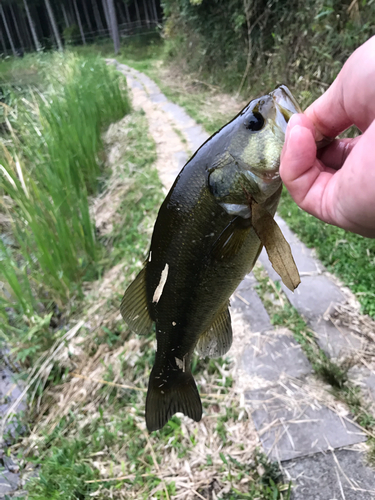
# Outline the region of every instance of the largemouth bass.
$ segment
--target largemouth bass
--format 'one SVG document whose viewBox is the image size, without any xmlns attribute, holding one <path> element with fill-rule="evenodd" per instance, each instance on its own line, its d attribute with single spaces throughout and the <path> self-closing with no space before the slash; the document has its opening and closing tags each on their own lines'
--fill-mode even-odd
<svg viewBox="0 0 375 500">
<path fill-rule="evenodd" d="M 149 431 L 161 429 L 175 412 L 181 412 L 198 422 L 202 417 L 202 406 L 198 391 L 190 367 L 194 348 L 203 356 L 216 357 L 224 355 L 230 348 L 232 341 L 232 331 L 229 309 L 229 298 L 246 274 L 251 271 L 263 247 L 252 225 L 251 211 L 252 201 L 274 217 L 283 185 L 278 172 L 287 123 L 291 115 L 301 110 L 287 88 L 283 85 L 269 94 L 252 101 L 231 121 L 204 143 L 182 169 L 161 207 L 155 224 L 148 257 L 141 272 L 126 291 L 121 304 L 121 313 L 132 330 L 139 334 L 147 334 L 155 321 L 157 344 L 155 363 L 150 376 L 146 401 L 146 424 Z"/>
</svg>

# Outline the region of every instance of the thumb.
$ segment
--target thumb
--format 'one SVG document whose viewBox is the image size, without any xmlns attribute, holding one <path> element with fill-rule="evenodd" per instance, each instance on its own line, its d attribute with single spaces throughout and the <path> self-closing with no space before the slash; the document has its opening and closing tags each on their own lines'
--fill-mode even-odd
<svg viewBox="0 0 375 500">
<path fill-rule="evenodd" d="M 288 124 L 285 141 L 281 157 L 280 171 L 280 175 L 284 183 L 294 200 L 299 204 L 303 201 L 316 178 L 321 170 L 316 168 L 316 156 L 315 133 L 314 126 L 310 120 L 302 114 L 298 114 L 292 116 Z"/>
</svg>

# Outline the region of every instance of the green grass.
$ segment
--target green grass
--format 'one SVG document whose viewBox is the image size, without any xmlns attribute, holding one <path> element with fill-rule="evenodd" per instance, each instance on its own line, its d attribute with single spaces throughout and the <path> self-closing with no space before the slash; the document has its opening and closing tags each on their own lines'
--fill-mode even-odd
<svg viewBox="0 0 375 500">
<path fill-rule="evenodd" d="M 162 79 L 158 78 L 152 71 L 144 71 L 154 78 L 154 79 L 168 99 L 184 108 L 189 115 L 198 123 L 202 125 L 207 132 L 212 135 L 228 122 L 230 119 L 234 117 L 238 110 L 233 110 L 233 116 L 228 117 L 219 112 L 213 106 L 207 113 L 207 100 L 211 98 L 211 93 L 206 90 L 202 89 L 195 91 L 193 95 L 187 94 L 185 89 L 169 87 L 163 83 Z M 206 112 L 203 114 L 201 109 L 205 109 Z"/>
<path fill-rule="evenodd" d="M 52 431 L 45 430 L 44 435 L 39 436 L 37 447 L 31 443 L 26 457 L 28 463 L 38 467 L 38 475 L 26 485 L 29 497 L 35 500 L 57 498 L 62 495 L 67 499 L 85 498 L 91 495 L 102 499 L 109 498 L 119 499 L 123 497 L 148 500 L 153 489 L 156 498 L 165 499 L 177 493 L 172 471 L 162 484 L 164 474 L 172 453 L 176 458 L 170 467 L 178 466 L 179 475 L 184 475 L 185 471 L 179 469 L 185 462 L 192 463 L 204 434 L 198 432 L 197 425 L 191 424 L 187 430 L 180 418 L 174 416 L 163 429 L 148 435 L 144 428 L 144 391 L 113 388 L 104 385 L 101 389 L 88 397 L 80 409 L 61 419 Z M 262 454 L 257 451 L 250 462 L 234 458 L 228 450 L 232 444 L 227 438 L 226 423 L 229 427 L 234 426 L 240 415 L 234 404 L 219 415 L 217 426 L 217 436 L 213 435 L 214 443 L 210 440 L 210 448 L 217 454 L 217 446 L 220 451 L 214 462 L 211 455 L 207 453 L 205 466 L 199 466 L 200 471 L 206 470 L 209 477 L 215 476 L 221 484 L 232 484 L 231 490 L 223 498 L 278 500 L 289 500 L 288 484 L 284 486 L 278 463 L 272 463 Z M 107 366 L 104 378 L 112 382 L 115 376 L 142 389 L 147 388 L 147 375 L 153 359 L 152 335 L 139 342 L 141 350 L 129 358 L 126 343 L 120 356 L 110 358 L 114 363 Z M 218 360 L 201 369 L 200 373 L 210 384 L 223 376 L 219 368 L 225 368 L 225 361 Z M 248 489 L 241 488 L 241 481 L 248 481 Z M 92 407 L 88 415 L 85 405 Z M 199 491 L 204 495 L 206 487 L 202 487 Z M 204 403 L 206 412 L 211 404 Z M 208 479 L 207 490 L 211 486 Z"/>
<path fill-rule="evenodd" d="M 187 425 L 175 415 L 163 429 L 149 435 L 145 432 L 144 415 L 145 392 L 154 358 L 154 332 L 145 338 L 132 335 L 117 314 L 124 287 L 130 282 L 147 252 L 151 228 L 162 199 L 161 185 L 156 172 L 152 167 L 155 157 L 155 146 L 147 132 L 147 121 L 143 113 L 134 113 L 123 124 L 127 130 L 121 169 L 121 181 L 129 187 L 114 219 L 113 231 L 99 240 L 107 249 L 105 256 L 98 264 L 104 272 L 120 261 L 124 263 L 125 283 L 119 286 L 114 282 L 111 295 L 99 311 L 99 327 L 95 327 L 95 318 L 87 318 L 93 329 L 88 335 L 83 332 L 79 345 L 84 345 L 84 354 L 74 358 L 75 371 L 82 373 L 93 362 L 92 376 L 105 381 L 129 385 L 135 389 L 101 384 L 88 391 L 83 401 L 68 370 L 56 364 L 48 379 L 48 392 L 37 391 L 37 396 L 42 398 L 36 428 L 29 422 L 32 434 L 14 447 L 19 459 L 36 468 L 38 473 L 25 487 L 29 499 L 37 500 L 56 499 L 61 496 L 73 500 L 93 497 L 105 500 L 109 498 L 149 499 L 152 491 L 155 498 L 166 499 L 179 491 L 173 476 L 185 475 L 185 461 L 192 464 L 203 439 L 207 439 L 207 452 L 202 464 L 192 467 L 194 474 L 207 473 L 222 485 L 231 486 L 226 498 L 275 500 L 289 499 L 288 486 L 283 484 L 278 465 L 270 463 L 263 455 L 256 453 L 251 461 L 238 459 L 231 449 L 247 452 L 243 443 L 234 443 L 231 428 L 237 425 L 247 425 L 247 414 L 239 411 L 233 396 L 232 382 L 226 359 L 210 360 L 194 359 L 193 370 L 199 384 L 205 412 L 209 417 L 204 426 L 211 437 L 207 437 L 200 426 L 191 422 Z M 89 308 L 98 299 L 90 294 L 79 306 L 81 311 Z M 61 409 L 55 406 L 55 398 L 66 397 L 68 390 L 73 392 Z M 168 470 L 171 455 L 176 456 L 171 465 L 178 469 L 163 481 L 163 473 Z M 198 490 L 202 495 L 211 488 L 211 479 Z M 116 319 L 109 323 L 104 322 L 108 316 Z M 94 361 L 100 350 L 100 361 Z M 240 481 L 247 481 L 245 488 Z M 100 280 L 94 289 L 101 286 Z"/>
<path fill-rule="evenodd" d="M 356 421 L 360 426 L 374 434 L 375 428 L 375 420 L 368 402 L 364 400 L 359 387 L 349 381 L 348 372 L 352 365 L 352 360 L 345 359 L 339 363 L 331 360 L 317 344 L 314 334 L 308 327 L 305 321 L 290 303 L 278 283 L 272 287 L 270 279 L 262 266 L 258 265 L 254 269 L 254 274 L 258 282 L 257 290 L 270 316 L 271 322 L 274 325 L 285 327 L 293 332 L 294 337 L 301 346 L 310 362 L 317 376 L 332 387 L 331 391 L 337 399 L 346 403 Z M 375 447 L 373 438 L 369 438 L 369 444 L 368 461 L 374 463 L 375 459 Z M 280 296 L 283 300 L 275 302 Z"/>
<path fill-rule="evenodd" d="M 163 457 L 163 447 L 172 447 L 182 459 L 189 453 L 193 456 L 195 443 L 186 439 L 179 418 L 173 417 L 155 439 L 150 440 L 140 427 L 138 422 L 141 415 L 137 410 L 129 413 L 129 408 L 121 408 L 117 405 L 109 410 L 101 407 L 96 415 L 85 423 L 83 418 L 72 416 L 61 421 L 52 434 L 40 441 L 38 456 L 28 456 L 29 463 L 40 466 L 39 475 L 31 480 L 26 486 L 29 498 L 35 500 L 57 499 L 63 497 L 69 500 L 82 499 L 94 496 L 102 499 L 109 498 L 133 498 L 148 500 L 150 492 L 156 489 L 156 498 L 166 499 L 166 490 L 170 496 L 176 494 L 175 482 L 168 479 L 164 484 L 152 458 L 149 447 L 151 442 L 155 457 Z M 220 473 L 225 479 L 235 484 L 250 477 L 251 481 L 247 492 L 241 491 L 235 486 L 222 497 L 228 500 L 241 499 L 288 500 L 290 496 L 290 486 L 281 486 L 282 477 L 277 463 L 271 463 L 261 454 L 256 454 L 252 463 L 243 464 L 224 451 L 220 455 L 222 462 Z M 102 468 L 107 468 L 108 478 L 103 480 L 98 469 L 98 463 Z M 210 457 L 207 457 L 207 468 L 211 469 Z M 71 435 L 64 437 L 68 427 Z"/>
<path fill-rule="evenodd" d="M 362 306 L 363 311 L 375 318 L 375 240 L 363 237 L 324 223 L 303 211 L 297 206 L 285 190 L 279 208 L 279 213 L 293 230 L 307 246 L 315 248 L 317 255 L 330 272 L 339 277 L 356 295 Z"/>
<path fill-rule="evenodd" d="M 151 491 L 154 498 L 169 498 L 181 489 L 173 478 L 162 479 L 173 452 L 180 467 L 175 475 L 185 474 L 185 462 L 192 463 L 202 439 L 206 439 L 203 428 L 196 424 L 187 425 L 176 416 L 160 431 L 147 435 L 144 429 L 144 402 L 149 373 L 154 357 L 153 335 L 141 338 L 133 337 L 118 316 L 118 307 L 124 288 L 135 275 L 146 255 L 151 228 L 162 199 L 161 183 L 152 165 L 155 159 L 155 146 L 147 132 L 146 117 L 141 113 L 134 113 L 123 125 L 129 130 L 119 147 L 124 147 L 121 162 L 121 180 L 128 188 L 113 219 L 114 227 L 110 233 L 93 238 L 95 252 L 91 267 L 82 255 L 72 282 L 77 285 L 88 276 L 102 275 L 118 263 L 124 263 L 125 282 L 119 286 L 115 282 L 109 297 L 94 316 L 87 316 L 87 327 L 81 331 L 78 345 L 84 349 L 84 354 L 74 357 L 74 369 L 82 374 L 91 363 L 103 370 L 95 376 L 105 381 L 133 385 L 134 389 L 103 384 L 91 387 L 83 401 L 78 391 L 59 408 L 54 401 L 76 387 L 67 367 L 56 363 L 44 382 L 49 391 L 43 392 L 42 386 L 33 388 L 41 406 L 35 408 L 38 419 L 37 426 L 30 422 L 31 435 L 7 451 L 17 453 L 20 460 L 37 468 L 37 475 L 26 484 L 27 497 L 34 500 L 99 498 L 121 498 L 148 499 Z M 89 151 L 89 142 L 84 139 L 78 143 L 74 129 L 67 139 L 68 131 L 60 116 L 77 121 L 77 111 L 63 102 L 66 97 L 70 100 L 75 90 L 85 92 L 85 85 L 77 89 L 68 85 L 74 72 L 65 75 L 64 87 L 40 100 L 37 95 L 29 101 L 36 106 L 37 115 L 29 118 L 30 139 L 35 140 L 33 125 L 38 124 L 43 133 L 37 147 L 22 138 L 28 148 L 19 157 L 29 199 L 26 194 L 16 168 L 6 172 L 11 179 L 2 189 L 11 190 L 12 180 L 16 185 L 14 193 L 20 218 L 16 221 L 25 233 L 25 208 L 36 213 L 42 230 L 45 221 L 64 224 L 56 215 L 54 197 L 40 192 L 48 187 L 52 177 L 52 168 L 36 172 L 36 166 L 47 167 L 52 156 L 55 171 L 66 180 L 71 176 L 73 182 L 65 194 L 73 204 L 83 185 L 86 197 L 97 190 L 97 167 L 81 156 Z M 263 455 L 256 453 L 253 460 L 240 460 L 232 455 L 232 448 L 247 452 L 243 443 L 234 443 L 231 428 L 237 425 L 247 425 L 247 415 L 239 411 L 232 395 L 232 381 L 226 360 L 196 360 L 192 366 L 203 393 L 204 410 L 209 416 L 204 428 L 211 433 L 204 462 L 194 470 L 197 474 L 207 473 L 218 481 L 231 487 L 225 498 L 279 500 L 290 499 L 290 487 L 283 485 L 278 465 L 269 463 Z M 42 280 L 45 272 L 36 258 L 38 249 L 35 241 L 20 242 L 15 228 L 14 244 L 3 246 L 12 258 L 13 274 L 9 273 L 13 303 L 11 311 L 3 309 L 8 321 L 7 340 L 20 359 L 35 362 L 37 356 L 72 325 L 74 311 L 82 316 L 100 298 L 100 279 L 85 297 L 69 302 L 70 311 L 66 311 L 65 296 L 60 297 L 49 276 Z M 44 310 L 24 317 L 26 325 L 16 321 L 24 306 L 26 311 L 34 299 L 40 301 Z M 53 300 L 67 324 L 60 330 L 54 331 L 50 323 L 55 317 L 55 309 L 47 310 Z M 95 88 L 99 96 L 91 96 L 93 110 L 80 107 L 80 116 L 93 120 L 96 99 L 101 100 L 100 89 Z M 62 195 L 58 213 L 70 214 Z M 92 140 L 93 151 L 99 152 L 102 144 L 95 135 Z M 111 180 L 109 172 L 99 183 L 104 190 Z M 63 159 L 74 150 L 79 156 L 71 161 Z M 210 481 L 198 491 L 204 495 L 212 486 Z M 47 253 L 54 255 L 54 242 L 50 240 Z M 67 281 L 65 288 L 69 298 L 74 292 Z M 15 131 L 27 131 L 26 125 L 19 128 L 12 122 Z M 31 262 L 24 253 L 31 248 L 33 258 Z M 82 167 L 75 178 L 72 173 L 78 165 Z M 98 134 L 105 122 L 97 124 Z M 73 225 L 69 234 L 69 238 L 75 235 Z M 40 229 L 34 224 L 32 234 Z M 57 70 L 51 78 L 59 78 Z M 73 250 L 66 248 L 70 258 Z M 105 75 L 100 74 L 102 86 Z M 43 201 L 49 204 L 44 211 Z M 81 213 L 76 209 L 76 220 Z M 85 83 L 91 75 L 85 74 Z M 64 188 L 58 176 L 60 189 Z M 37 264 L 37 273 L 31 263 Z"/>
<path fill-rule="evenodd" d="M 271 281 L 264 269 L 258 264 L 253 271 L 258 282 L 257 286 L 257 290 L 262 300 L 264 305 L 270 316 L 271 322 L 274 325 L 285 327 L 292 331 L 297 342 L 301 345 L 315 372 L 320 378 L 333 387 L 341 389 L 347 381 L 347 371 L 350 367 L 339 366 L 330 360 L 321 348 L 317 344 L 314 334 L 309 328 L 304 320 L 290 303 L 281 289 L 280 285 L 277 281 L 272 287 Z M 281 303 L 275 301 L 280 297 L 282 298 Z"/>
<path fill-rule="evenodd" d="M 5 290 L 0 296 L 0 314 L 6 325 L 4 333 L 9 341 L 10 336 L 24 334 L 35 341 L 39 332 L 41 340 L 45 337 L 51 315 L 56 308 L 61 311 L 66 303 L 75 295 L 81 293 L 81 281 L 96 276 L 95 264 L 101 255 L 89 211 L 90 197 L 98 191 L 101 162 L 98 156 L 102 148 L 101 134 L 104 128 L 130 111 L 129 101 L 118 74 L 97 57 L 84 58 L 68 53 L 64 55 L 56 54 L 36 59 L 48 83 L 48 89 L 42 94 L 30 88 L 27 97 L 14 93 L 13 106 L 8 112 L 7 131 L 2 138 L 0 189 L 2 200 L 0 210 L 9 221 L 1 228 L 0 253 L 0 280 L 6 283 Z"/>
<path fill-rule="evenodd" d="M 206 103 L 211 99 L 212 93 L 207 86 L 198 84 L 192 93 L 183 86 L 177 85 L 171 87 L 163 81 L 163 78 L 160 73 L 166 56 L 166 50 L 165 45 L 159 37 L 153 39 L 149 45 L 136 40 L 121 49 L 121 53 L 117 56 L 117 60 L 134 68 L 146 74 L 155 81 L 161 90 L 171 101 L 184 107 L 188 114 L 195 120 L 205 128 L 208 133 L 212 134 L 224 125 L 231 117 L 224 115 L 213 106 L 209 108 Z M 203 108 L 206 113 L 201 113 Z"/>
<path fill-rule="evenodd" d="M 365 238 L 326 224 L 304 212 L 297 206 L 285 190 L 279 207 L 279 212 L 291 228 L 307 246 L 315 249 L 319 258 L 327 268 L 331 272 L 340 278 L 355 294 L 362 306 L 362 311 L 375 318 L 375 240 Z M 204 88 L 204 86 L 190 87 L 188 94 L 185 87 L 177 85 L 170 86 L 166 85 L 161 76 L 161 71 L 163 60 L 166 56 L 165 51 L 169 48 L 158 45 L 158 51 L 137 47 L 137 57 L 133 57 L 131 50 L 121 56 L 121 60 L 127 64 L 147 74 L 154 79 L 168 99 L 184 108 L 188 114 L 204 127 L 208 133 L 213 134 L 235 115 L 238 110 L 233 110 L 233 116 L 224 115 L 216 110 L 216 106 L 208 107 L 213 93 Z M 303 108 L 310 104 L 317 95 L 310 91 L 297 91 L 298 100 Z M 199 78 L 204 79 L 201 74 Z"/>
</svg>

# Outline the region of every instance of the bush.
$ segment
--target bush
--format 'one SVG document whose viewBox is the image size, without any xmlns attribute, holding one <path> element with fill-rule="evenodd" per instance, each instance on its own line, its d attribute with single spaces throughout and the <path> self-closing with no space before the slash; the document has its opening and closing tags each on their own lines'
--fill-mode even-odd
<svg viewBox="0 0 375 500">
<path fill-rule="evenodd" d="M 223 85 L 229 90 L 238 90 L 244 75 L 244 90 L 251 89 L 252 95 L 274 87 L 281 82 L 301 91 L 308 92 L 332 82 L 344 62 L 354 49 L 373 34 L 373 25 L 368 20 L 375 19 L 375 4 L 371 2 L 342 2 L 338 0 L 289 0 L 270 1 L 254 0 L 164 0 L 163 4 L 165 19 L 164 35 L 168 41 L 167 52 L 180 60 L 185 60 L 190 68 Z M 305 94 L 306 102 L 312 99 L 311 95 Z"/>
</svg>

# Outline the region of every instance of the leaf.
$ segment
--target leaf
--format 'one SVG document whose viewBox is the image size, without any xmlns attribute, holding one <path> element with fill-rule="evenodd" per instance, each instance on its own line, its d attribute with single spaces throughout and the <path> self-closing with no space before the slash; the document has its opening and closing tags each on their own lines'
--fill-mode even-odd
<svg viewBox="0 0 375 500">
<path fill-rule="evenodd" d="M 252 225 L 257 235 L 266 249 L 269 259 L 274 269 L 279 275 L 286 286 L 293 292 L 301 282 L 298 270 L 291 252 L 290 245 L 286 240 L 276 222 L 267 210 L 253 200 L 251 201 Z"/>
</svg>

